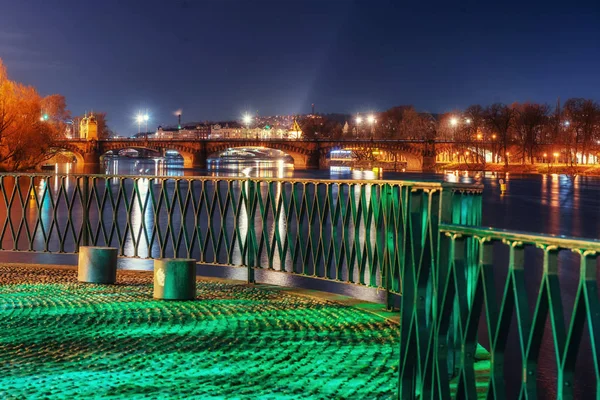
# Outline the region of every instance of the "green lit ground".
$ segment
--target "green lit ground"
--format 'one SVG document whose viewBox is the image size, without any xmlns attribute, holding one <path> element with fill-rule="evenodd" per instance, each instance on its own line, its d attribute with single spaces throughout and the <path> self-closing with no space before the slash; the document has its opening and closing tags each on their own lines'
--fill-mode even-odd
<svg viewBox="0 0 600 400">
<path fill-rule="evenodd" d="M 193 302 L 167 302 L 152 300 L 151 275 L 146 273 L 120 273 L 116 286 L 100 286 L 77 284 L 75 270 L 5 266 L 0 268 L 0 399 L 43 398 L 79 398 L 224 399 L 373 399 L 394 397 L 397 383 L 398 326 L 375 314 L 324 300 L 291 294 L 287 291 L 212 281 L 199 281 L 197 285 L 198 300 Z"/>
</svg>

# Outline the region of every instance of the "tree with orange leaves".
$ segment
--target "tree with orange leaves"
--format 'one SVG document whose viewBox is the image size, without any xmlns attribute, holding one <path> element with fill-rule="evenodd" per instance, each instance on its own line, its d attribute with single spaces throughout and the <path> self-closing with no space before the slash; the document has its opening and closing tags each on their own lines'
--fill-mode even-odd
<svg viewBox="0 0 600 400">
<path fill-rule="evenodd" d="M 65 98 L 60 95 L 40 96 L 35 88 L 10 80 L 0 58 L 0 169 L 14 171 L 32 169 L 53 156 L 55 152 L 53 144 L 57 138 L 63 137 L 70 114 L 66 107 Z"/>
</svg>

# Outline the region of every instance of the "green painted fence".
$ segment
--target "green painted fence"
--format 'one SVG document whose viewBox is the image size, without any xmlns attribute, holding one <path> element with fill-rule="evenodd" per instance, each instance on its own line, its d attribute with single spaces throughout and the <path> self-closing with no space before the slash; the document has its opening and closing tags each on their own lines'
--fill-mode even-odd
<svg viewBox="0 0 600 400">
<path fill-rule="evenodd" d="M 546 322 L 550 323 L 554 355 L 556 359 L 555 393 L 559 399 L 574 398 L 575 363 L 582 339 L 588 336 L 595 377 L 596 393 L 588 392 L 582 398 L 597 398 L 600 379 L 600 305 L 598 296 L 597 259 L 600 252 L 600 241 L 508 231 L 498 229 L 442 224 L 441 250 L 439 264 L 440 277 L 436 283 L 438 294 L 435 299 L 438 311 L 432 327 L 421 332 L 423 336 L 415 351 L 420 361 L 417 365 L 423 368 L 416 374 L 413 369 L 401 369 L 401 398 L 419 398 L 446 399 L 455 394 L 457 398 L 472 398 L 483 397 L 497 399 L 507 398 L 505 374 L 505 360 L 509 350 L 520 354 L 522 369 L 521 378 L 516 389 L 520 399 L 538 399 L 537 382 L 541 344 Z M 572 310 L 564 310 L 563 304 L 565 276 L 559 269 L 559 255 L 560 251 L 577 253 L 580 265 L 575 286 L 567 289 L 576 293 Z M 482 334 L 486 336 L 490 353 L 489 369 L 490 379 L 483 391 L 478 390 L 475 355 L 478 341 Z M 508 253 L 505 279 L 494 263 L 499 257 L 493 251 L 504 250 Z M 507 344 L 511 324 L 515 324 L 514 329 L 518 337 L 518 346 L 508 349 Z M 526 249 L 533 249 L 541 265 L 525 264 Z M 537 291 L 526 288 L 526 278 L 537 273 Z M 470 253 L 469 244 L 477 242 L 477 254 Z M 451 391 L 449 377 L 455 377 L 456 391 Z M 417 319 L 427 320 L 426 312 L 421 311 Z M 480 318 L 485 318 L 485 329 L 481 329 Z M 498 292 L 499 283 L 502 291 Z"/>
<path fill-rule="evenodd" d="M 481 186 L 433 182 L 282 179 L 207 177 L 124 176 L 39 174 L 0 174 L 0 195 L 4 204 L 0 211 L 0 250 L 64 253 L 75 253 L 80 245 L 109 246 L 117 247 L 121 256 L 147 258 L 184 257 L 197 259 L 200 264 L 248 266 L 248 279 L 252 281 L 254 268 L 264 268 L 380 288 L 392 293 L 402 293 L 402 279 L 412 283 L 430 273 L 436 257 L 438 238 L 438 226 L 440 222 L 479 223 L 481 206 Z"/>
<path fill-rule="evenodd" d="M 402 398 L 409 398 L 431 386 L 431 365 L 434 358 L 432 342 L 443 307 L 439 297 L 449 274 L 448 267 L 438 268 L 439 254 L 446 254 L 449 244 L 440 238 L 439 226 L 443 223 L 476 225 L 481 223 L 481 200 L 482 186 L 433 182 L 358 180 L 267 179 L 258 178 L 131 176 L 37 174 L 0 174 L 0 250 L 59 253 L 75 253 L 81 245 L 118 247 L 120 256 L 146 258 L 184 257 L 195 259 L 204 264 L 246 267 L 249 281 L 254 281 L 254 270 L 261 268 L 382 289 L 387 293 L 387 307 L 391 306 L 392 294 L 401 294 L 401 339 L 400 378 Z M 467 239 L 467 253 L 474 255 L 478 250 L 478 241 Z"/>
</svg>

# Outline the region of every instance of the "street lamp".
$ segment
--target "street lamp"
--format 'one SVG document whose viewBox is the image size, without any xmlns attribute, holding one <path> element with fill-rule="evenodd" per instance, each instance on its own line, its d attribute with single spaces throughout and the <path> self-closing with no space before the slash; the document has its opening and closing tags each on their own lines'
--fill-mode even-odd
<svg viewBox="0 0 600 400">
<path fill-rule="evenodd" d="M 454 117 L 450 119 L 450 124 L 451 126 L 456 127 L 458 124 L 458 119 Z"/>
<path fill-rule="evenodd" d="M 149 116 L 146 112 L 146 114 L 144 114 L 143 118 L 145 122 L 145 139 L 147 139 L 148 130 L 148 126 Z"/>
<path fill-rule="evenodd" d="M 373 140 L 373 127 L 376 120 L 374 116 L 375 115 L 369 115 L 367 119 L 369 124 L 370 124 L 370 128 L 371 140 Z"/>
<path fill-rule="evenodd" d="M 358 116 L 356 118 L 356 135 L 357 139 L 359 135 L 359 127 L 363 120 L 362 117 Z"/>
<path fill-rule="evenodd" d="M 247 113 L 243 115 L 242 120 L 244 124 L 246 127 L 246 138 L 248 138 L 249 134 L 249 125 L 251 124 L 252 120 L 252 118 L 250 114 Z"/>
<path fill-rule="evenodd" d="M 139 113 L 136 117 L 136 120 L 138 124 L 138 137 L 140 133 L 141 135 L 141 125 L 144 121 L 144 115 L 140 114 Z"/>
</svg>

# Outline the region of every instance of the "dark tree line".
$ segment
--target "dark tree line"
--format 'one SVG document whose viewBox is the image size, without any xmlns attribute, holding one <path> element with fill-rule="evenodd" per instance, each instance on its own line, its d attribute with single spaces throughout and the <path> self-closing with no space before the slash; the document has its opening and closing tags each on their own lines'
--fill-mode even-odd
<svg viewBox="0 0 600 400">
<path fill-rule="evenodd" d="M 510 161 L 517 160 L 523 163 L 533 163 L 541 159 L 538 147 L 542 145 L 550 145 L 554 152 L 558 152 L 564 162 L 576 163 L 578 159 L 584 163 L 590 162 L 589 156 L 600 151 L 600 106 L 595 100 L 580 98 L 572 98 L 553 107 L 548 105 L 528 102 L 511 104 L 495 103 L 487 106 L 473 105 L 463 110 L 442 114 L 432 114 L 419 112 L 412 106 L 398 106 L 379 113 L 349 116 L 343 124 L 339 118 L 333 119 L 326 116 L 308 116 L 299 122 L 306 138 L 347 139 L 430 140 L 448 141 L 455 143 L 455 148 L 471 152 L 477 162 L 485 162 L 482 151 L 472 149 L 491 148 L 493 162 L 508 163 L 510 154 Z"/>
</svg>

